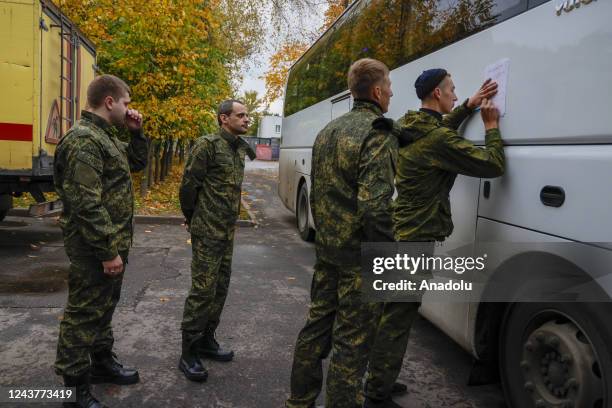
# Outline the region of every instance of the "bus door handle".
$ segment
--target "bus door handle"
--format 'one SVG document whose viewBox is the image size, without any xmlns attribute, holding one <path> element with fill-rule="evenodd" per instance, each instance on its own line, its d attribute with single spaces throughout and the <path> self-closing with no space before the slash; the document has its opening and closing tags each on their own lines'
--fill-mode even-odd
<svg viewBox="0 0 612 408">
<path fill-rule="evenodd" d="M 483 197 L 488 199 L 490 197 L 491 183 L 490 181 L 485 181 L 483 187 Z"/>
<path fill-rule="evenodd" d="M 549 185 L 542 188 L 540 192 L 540 199 L 542 203 L 546 206 L 557 207 L 561 207 L 565 200 L 565 193 L 562 187 L 556 186 L 551 186 Z"/>
</svg>

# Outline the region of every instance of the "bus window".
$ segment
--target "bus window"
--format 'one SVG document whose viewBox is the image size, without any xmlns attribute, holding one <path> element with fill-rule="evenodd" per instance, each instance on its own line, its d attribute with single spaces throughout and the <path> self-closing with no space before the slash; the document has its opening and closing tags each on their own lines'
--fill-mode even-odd
<svg viewBox="0 0 612 408">
<path fill-rule="evenodd" d="M 377 59 L 385 63 L 391 70 L 455 42 L 527 10 L 527 0 L 358 0 L 293 67 L 289 78 L 284 115 L 289 115 L 342 92 L 347 89 L 346 74 L 351 63 L 358 59 L 367 57 Z M 296 95 L 295 87 L 299 88 Z"/>
<path fill-rule="evenodd" d="M 547 2 L 551 0 L 529 0 L 529 9 L 533 8 L 537 6 Z"/>
</svg>

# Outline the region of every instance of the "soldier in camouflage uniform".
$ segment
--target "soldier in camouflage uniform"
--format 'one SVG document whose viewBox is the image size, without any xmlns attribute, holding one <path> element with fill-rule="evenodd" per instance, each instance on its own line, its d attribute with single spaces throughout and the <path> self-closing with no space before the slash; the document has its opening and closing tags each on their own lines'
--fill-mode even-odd
<svg viewBox="0 0 612 408">
<path fill-rule="evenodd" d="M 310 204 L 316 229 L 316 261 L 311 289 L 311 302 L 305 326 L 299 333 L 295 348 L 291 379 L 291 395 L 285 405 L 289 408 L 312 408 L 322 386 L 322 360 L 332 353 L 327 378 L 326 408 L 354 408 L 360 406 L 362 381 L 366 366 L 369 347 L 376 325 L 375 317 L 379 313 L 377 304 L 363 302 L 361 290 L 360 242 L 373 241 L 393 241 L 391 210 L 395 158 L 397 147 L 396 138 L 389 132 L 392 121 L 383 118 L 392 95 L 388 69 L 382 62 L 363 58 L 352 65 L 348 74 L 348 85 L 355 100 L 351 111 L 329 123 L 317 136 L 312 153 Z"/>
<path fill-rule="evenodd" d="M 200 137 L 195 143 L 186 164 L 179 196 L 181 205 L 191 236 L 193 257 L 191 266 L 192 286 L 185 303 L 182 325 L 182 354 L 178 367 L 190 381 L 206 381 L 207 373 L 200 359 L 206 357 L 219 361 L 232 361 L 234 352 L 223 350 L 215 340 L 215 332 L 218 326 L 230 283 L 234 230 L 240 211 L 241 186 L 243 181 L 245 153 L 253 160 L 256 154 L 240 136 L 248 131 L 249 117 L 243 102 L 228 99 L 220 104 L 217 117 L 220 127 L 217 133 Z"/>
<path fill-rule="evenodd" d="M 66 252 L 70 260 L 68 299 L 60 329 L 55 367 L 57 373 L 63 375 L 66 386 L 76 386 L 77 401 L 64 406 L 96 408 L 104 406 L 90 394 L 89 383 L 108 382 L 118 384 L 131 384 L 139 381 L 138 371 L 122 367 L 112 350 L 114 341 L 111 320 L 120 296 L 124 266 L 127 262 L 133 234 L 133 190 L 130 172 L 142 170 L 147 162 L 148 144 L 142 133 L 142 117 L 137 111 L 127 108 L 130 101 L 129 88 L 121 79 L 108 75 L 102 75 L 93 80 L 87 91 L 87 109 L 81 113 L 81 118 L 62 138 L 56 150 L 54 165 L 54 186 L 65 207 L 60 222 L 63 232 Z M 131 137 L 129 144 L 120 140 L 120 133 L 129 131 Z"/>
<path fill-rule="evenodd" d="M 422 101 L 422 108 L 418 111 L 409 111 L 399 120 L 399 124 L 410 139 L 410 144 L 400 143 L 397 166 L 396 185 L 398 193 L 393 214 L 395 237 L 398 241 L 432 242 L 441 241 L 451 234 L 453 227 L 450 208 L 449 193 L 458 174 L 474 177 L 492 178 L 503 175 L 505 163 L 502 141 L 498 127 L 498 112 L 488 99 L 497 92 L 497 84 L 487 80 L 476 94 L 452 111 L 456 98 L 451 77 L 444 69 L 432 69 L 424 72 L 415 83 L 417 94 Z M 408 340 L 411 325 L 416 316 L 420 303 L 408 302 L 387 302 L 384 306 L 369 364 L 369 371 L 366 386 L 366 407 L 400 407 L 390 399 L 394 384 L 399 375 Z M 481 104 L 482 117 L 486 131 L 486 146 L 482 149 L 460 136 L 457 130 L 461 123 Z"/>
</svg>

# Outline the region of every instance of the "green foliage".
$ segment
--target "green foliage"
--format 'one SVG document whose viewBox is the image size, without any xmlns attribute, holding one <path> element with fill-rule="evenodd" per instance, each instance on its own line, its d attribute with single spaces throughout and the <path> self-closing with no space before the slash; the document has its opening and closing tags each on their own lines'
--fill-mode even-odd
<svg viewBox="0 0 612 408">
<path fill-rule="evenodd" d="M 112 0 L 60 0 L 61 8 L 97 46 L 99 66 L 102 72 L 116 75 L 124 79 L 132 87 L 132 106 L 143 113 L 145 131 L 148 136 L 159 139 L 185 140 L 192 139 L 217 128 L 215 110 L 218 102 L 233 95 L 233 79 L 238 73 L 239 62 L 257 51 L 258 37 L 253 28 L 253 7 L 234 9 L 228 0 L 130 0 L 119 2 Z"/>
</svg>

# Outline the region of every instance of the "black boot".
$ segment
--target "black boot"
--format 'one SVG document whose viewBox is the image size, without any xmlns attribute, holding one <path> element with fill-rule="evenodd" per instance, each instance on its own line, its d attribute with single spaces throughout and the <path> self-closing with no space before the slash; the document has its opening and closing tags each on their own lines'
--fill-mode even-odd
<svg viewBox="0 0 612 408">
<path fill-rule="evenodd" d="M 197 341 L 202 338 L 198 336 L 190 338 L 183 333 L 182 344 L 182 352 L 179 364 L 179 368 L 190 381 L 201 382 L 206 381 L 208 374 L 206 369 L 201 362 L 196 349 Z"/>
<path fill-rule="evenodd" d="M 111 383 L 121 385 L 125 385 L 134 384 L 139 382 L 139 375 L 137 370 L 129 368 L 124 368 L 122 364 L 118 361 L 117 356 L 112 352 L 104 352 L 106 353 L 91 354 L 92 365 L 91 376 L 91 384 L 106 383 Z"/>
<path fill-rule="evenodd" d="M 199 355 L 213 360 L 224 362 L 228 362 L 233 360 L 234 354 L 233 350 L 226 350 L 222 349 L 218 343 L 215 338 L 214 332 L 207 332 L 199 343 L 198 348 Z"/>
<path fill-rule="evenodd" d="M 407 385 L 399 382 L 395 382 L 392 386 L 391 391 L 391 395 L 402 395 L 407 393 Z"/>
<path fill-rule="evenodd" d="M 385 400 L 376 400 L 366 397 L 363 406 L 363 408 L 403 408 L 402 406 L 396 403 L 390 398 L 389 398 Z"/>
<path fill-rule="evenodd" d="M 66 408 L 107 408 L 109 407 L 100 402 L 90 394 L 90 384 L 88 375 L 83 376 L 77 377 L 64 376 L 64 383 L 66 387 L 76 387 L 75 397 L 76 395 L 76 402 L 65 402 L 61 405 Z"/>
</svg>

